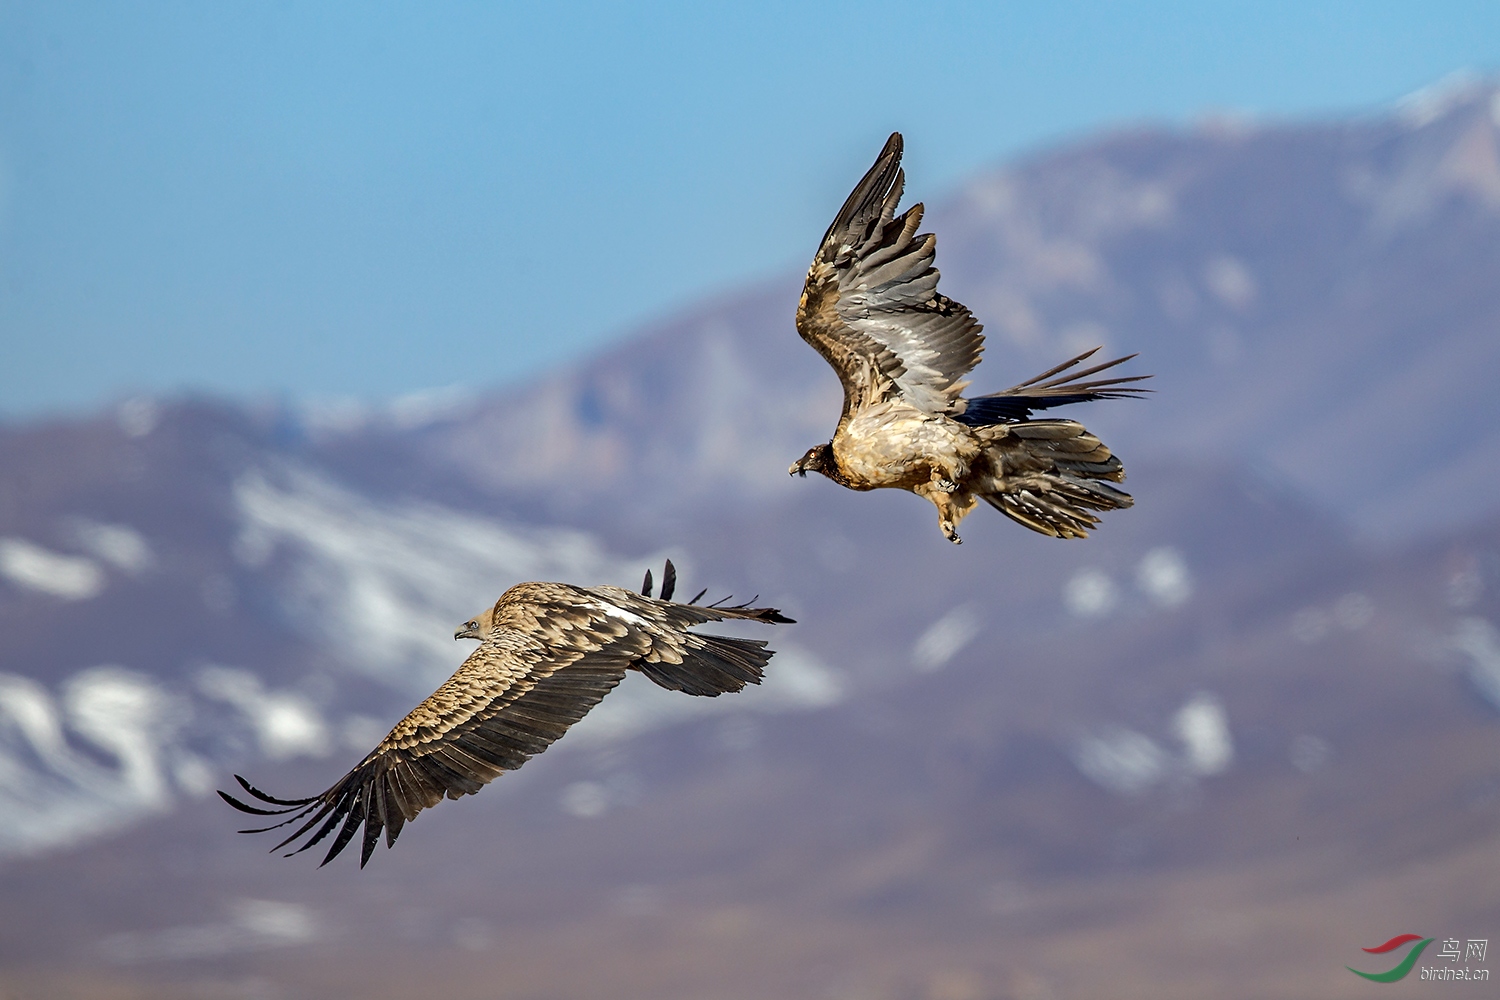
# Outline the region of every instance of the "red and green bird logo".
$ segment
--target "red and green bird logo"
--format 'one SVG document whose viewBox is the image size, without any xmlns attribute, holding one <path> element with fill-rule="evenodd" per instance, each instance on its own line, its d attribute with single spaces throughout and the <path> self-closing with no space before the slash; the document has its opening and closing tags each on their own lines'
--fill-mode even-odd
<svg viewBox="0 0 1500 1000">
<path fill-rule="evenodd" d="M 1349 970 L 1357 975 L 1374 982 L 1389 983 L 1397 982 L 1409 974 L 1423 951 L 1434 939 L 1429 937 L 1425 938 L 1417 934 L 1408 933 L 1395 936 L 1379 946 L 1361 949 L 1370 954 L 1384 954 L 1392 952 L 1413 941 L 1418 942 L 1397 965 L 1388 971 L 1381 973 L 1366 972 L 1346 966 Z"/>
</svg>

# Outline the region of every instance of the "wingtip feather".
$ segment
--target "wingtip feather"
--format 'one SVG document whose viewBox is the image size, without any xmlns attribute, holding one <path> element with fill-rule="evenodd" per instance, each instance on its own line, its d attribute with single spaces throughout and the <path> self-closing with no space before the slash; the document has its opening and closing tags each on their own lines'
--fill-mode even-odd
<svg viewBox="0 0 1500 1000">
<path fill-rule="evenodd" d="M 669 557 L 665 562 L 661 594 L 661 599 L 670 601 L 674 595 L 677 575 L 675 566 Z"/>
<path fill-rule="evenodd" d="M 247 793 L 262 801 L 281 806 L 295 806 L 304 805 L 314 801 L 315 797 L 299 799 L 282 799 L 271 796 L 253 786 L 239 774 L 234 774 L 234 779 Z"/>
</svg>

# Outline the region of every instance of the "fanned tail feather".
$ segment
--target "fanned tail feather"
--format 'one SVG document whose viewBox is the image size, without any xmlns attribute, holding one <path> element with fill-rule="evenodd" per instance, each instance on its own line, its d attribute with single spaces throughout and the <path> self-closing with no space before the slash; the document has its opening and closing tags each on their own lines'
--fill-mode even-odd
<svg viewBox="0 0 1500 1000">
<path fill-rule="evenodd" d="M 661 659 L 640 661 L 634 666 L 659 686 L 693 695 L 710 697 L 741 690 L 748 684 L 759 684 L 771 655 L 763 641 L 686 632 L 686 654 L 680 663 Z M 773 624 L 794 622 L 774 608 L 752 607 L 757 598 L 731 605 L 732 596 L 701 607 L 698 602 L 706 592 L 706 588 L 685 604 L 675 603 L 665 611 L 674 627 L 685 629 L 710 620 L 741 619 Z M 661 600 L 669 603 L 676 584 L 676 569 L 669 559 L 664 568 Z M 651 576 L 648 572 L 642 594 L 650 597 Z"/>
<path fill-rule="evenodd" d="M 1045 420 L 1006 425 L 994 446 L 996 453 L 991 460 L 1005 473 L 995 489 L 982 494 L 985 501 L 1020 524 L 1051 537 L 1082 538 L 1100 522 L 1093 512 L 1127 508 L 1133 505 L 1133 497 L 1112 485 L 1126 478 L 1122 464 L 1100 440 L 1075 421 Z"/>
<path fill-rule="evenodd" d="M 1089 511 L 1121 509 L 1132 505 L 1133 500 L 1128 494 L 1103 485 L 1059 477 L 1059 482 L 1050 489 L 1020 490 L 1009 493 L 984 495 L 984 499 L 1002 513 L 1021 524 L 1045 535 L 1062 538 L 1084 538 L 1101 520 Z"/>
<path fill-rule="evenodd" d="M 763 676 L 763 670 L 771 655 L 765 641 L 708 635 L 694 634 L 688 654 L 681 663 L 642 661 L 637 668 L 659 686 L 693 695 L 710 697 L 739 691 L 749 684 L 759 684 Z"/>
</svg>

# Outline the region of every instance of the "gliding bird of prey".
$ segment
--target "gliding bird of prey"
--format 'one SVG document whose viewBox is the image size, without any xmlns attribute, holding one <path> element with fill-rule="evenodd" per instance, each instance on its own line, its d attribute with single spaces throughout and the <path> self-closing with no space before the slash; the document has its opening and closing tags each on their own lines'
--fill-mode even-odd
<svg viewBox="0 0 1500 1000">
<path fill-rule="evenodd" d="M 667 561 L 660 599 L 653 598 L 650 571 L 640 594 L 612 586 L 585 588 L 561 583 L 529 582 L 510 587 L 494 606 L 459 628 L 454 638 L 479 640 L 480 645 L 438 690 L 409 713 L 359 765 L 322 794 L 304 799 L 277 799 L 235 776 L 243 790 L 264 806 L 247 804 L 220 790 L 219 795 L 243 813 L 291 816 L 273 826 L 241 832 L 260 832 L 301 822 L 273 851 L 308 835 L 296 854 L 335 834 L 322 865 L 339 855 L 363 823 L 361 868 L 367 863 L 383 830 L 388 848 L 420 810 L 476 792 L 502 772 L 515 769 L 563 735 L 634 668 L 664 688 L 710 697 L 759 683 L 771 653 L 764 641 L 694 633 L 689 626 L 728 619 L 791 624 L 774 608 L 696 604 L 672 602 L 676 569 Z"/>
<path fill-rule="evenodd" d="M 795 476 L 815 471 L 850 489 L 900 488 L 927 498 L 936 506 L 943 535 L 958 544 L 957 525 L 982 499 L 1027 528 L 1055 537 L 1083 537 L 1099 520 L 1092 512 L 1130 507 L 1133 498 L 1112 485 L 1125 478 L 1121 461 L 1076 420 L 1029 419 L 1032 411 L 1095 399 L 1131 397 L 1147 390 L 1127 386 L 1149 375 L 1080 381 L 1130 359 L 1133 355 L 1078 370 L 1097 348 L 1003 392 L 964 400 L 962 377 L 977 365 L 982 349 L 981 327 L 966 307 L 936 292 L 935 235 L 916 233 L 924 211 L 920 202 L 896 216 L 904 184 L 901 135 L 895 132 L 831 224 L 809 269 L 796 317 L 798 331 L 835 369 L 844 387 L 844 408 L 831 442 L 813 447 L 788 470 Z"/>
</svg>

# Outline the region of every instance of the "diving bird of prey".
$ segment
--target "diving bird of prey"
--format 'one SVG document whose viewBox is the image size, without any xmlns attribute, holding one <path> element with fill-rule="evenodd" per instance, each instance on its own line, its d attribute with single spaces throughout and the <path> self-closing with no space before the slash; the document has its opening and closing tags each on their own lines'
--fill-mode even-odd
<svg viewBox="0 0 1500 1000">
<path fill-rule="evenodd" d="M 934 234 L 916 234 L 924 212 L 920 202 L 896 216 L 904 184 L 901 135 L 895 132 L 826 232 L 809 270 L 796 315 L 797 331 L 834 367 L 844 387 L 843 410 L 831 442 L 813 447 L 788 470 L 795 476 L 815 471 L 850 489 L 902 488 L 928 499 L 937 507 L 941 531 L 958 544 L 957 525 L 982 499 L 1027 528 L 1055 537 L 1082 538 L 1099 520 L 1092 512 L 1130 507 L 1133 498 L 1110 484 L 1124 480 L 1122 462 L 1078 421 L 1030 418 L 1033 411 L 1096 399 L 1130 397 L 1147 391 L 1127 385 L 1150 376 L 1085 379 L 1129 360 L 1133 355 L 1079 369 L 1098 347 L 1005 391 L 965 400 L 963 376 L 977 365 L 982 349 L 981 326 L 966 307 L 938 293 Z"/>
<path fill-rule="evenodd" d="M 237 782 L 259 805 L 248 804 L 220 790 L 219 795 L 240 811 L 267 816 L 291 814 L 272 826 L 240 832 L 256 833 L 300 823 L 273 851 L 308 837 L 292 854 L 307 850 L 334 833 L 324 866 L 346 847 L 363 823 L 361 868 L 367 863 L 382 833 L 389 848 L 407 823 L 423 809 L 476 792 L 504 771 L 514 770 L 562 736 L 633 669 L 667 689 L 710 697 L 759 683 L 771 653 L 764 641 L 694 633 L 688 627 L 732 618 L 771 623 L 792 623 L 775 608 L 696 604 L 702 593 L 686 604 L 672 601 L 676 569 L 667 561 L 660 598 L 653 598 L 649 570 L 640 594 L 612 586 L 585 588 L 561 583 L 531 582 L 514 585 L 490 608 L 457 629 L 455 639 L 477 639 L 480 645 L 439 689 L 408 714 L 353 770 L 320 795 L 301 799 L 275 799 L 236 775 Z"/>
</svg>

